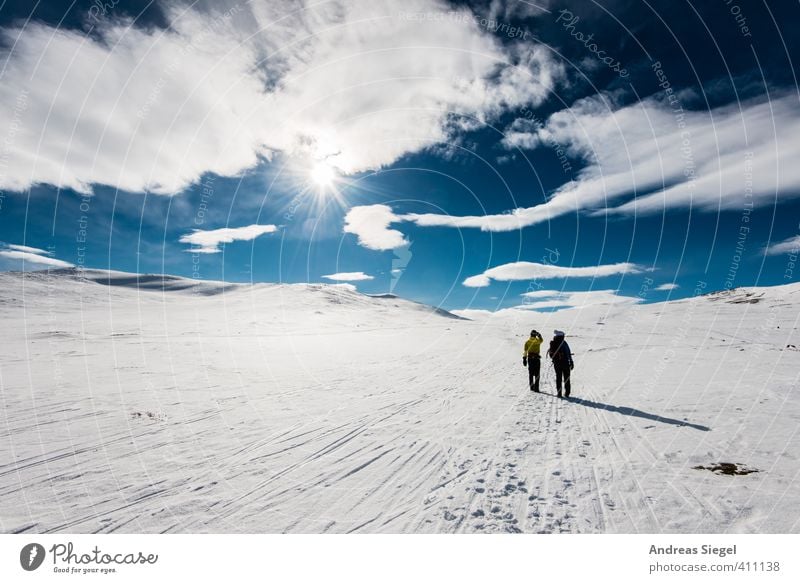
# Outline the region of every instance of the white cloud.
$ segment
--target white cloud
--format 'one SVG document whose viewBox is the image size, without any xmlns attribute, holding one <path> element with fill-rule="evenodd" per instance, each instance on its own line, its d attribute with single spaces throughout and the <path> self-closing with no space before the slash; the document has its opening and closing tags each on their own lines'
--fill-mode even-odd
<svg viewBox="0 0 800 583">
<path fill-rule="evenodd" d="M 409 244 L 401 232 L 388 228 L 390 224 L 395 223 L 401 220 L 392 210 L 389 206 L 380 204 L 352 207 L 345 216 L 344 232 L 357 235 L 359 245 L 374 250 L 388 250 L 401 248 Z"/>
<path fill-rule="evenodd" d="M 800 250 L 800 235 L 786 239 L 780 242 L 770 244 L 764 250 L 766 254 L 771 256 L 775 255 L 790 254 L 796 255 Z"/>
<path fill-rule="evenodd" d="M 464 280 L 463 285 L 467 287 L 486 287 L 491 284 L 491 280 L 487 275 L 483 274 L 472 276 Z"/>
<path fill-rule="evenodd" d="M 660 285 L 653 289 L 656 291 L 671 291 L 679 288 L 679 285 L 674 283 L 666 283 Z"/>
<path fill-rule="evenodd" d="M 9 244 L 5 248 L 12 250 L 25 252 L 40 255 L 51 256 L 52 252 L 38 248 L 23 245 Z"/>
<path fill-rule="evenodd" d="M 403 215 L 403 219 L 413 222 L 420 226 L 427 227 L 478 228 L 484 231 L 510 231 L 520 229 L 533 223 L 526 220 L 521 216 L 520 212 L 528 209 L 517 209 L 512 212 L 494 215 L 472 216 L 463 216 L 443 215 L 432 213 Z"/>
<path fill-rule="evenodd" d="M 21 262 L 24 269 L 25 263 L 29 263 L 46 266 L 46 268 L 66 268 L 73 267 L 74 264 L 51 257 L 44 251 L 38 249 L 22 246 L 10 245 L 8 249 L 0 250 L 0 257 Z M 32 249 L 36 251 L 35 252 L 10 249 L 14 247 Z"/>
<path fill-rule="evenodd" d="M 542 124 L 535 119 L 519 118 L 515 120 L 505 129 L 501 143 L 504 147 L 510 150 L 521 149 L 533 150 L 541 144 L 541 138 L 539 134 L 542 128 Z"/>
<path fill-rule="evenodd" d="M 609 96 L 599 95 L 577 101 L 572 107 L 555 113 L 541 127 L 533 120 L 514 121 L 504 141 L 508 147 L 535 148 L 543 144 L 560 145 L 569 156 L 582 159 L 588 164 L 579 174 L 577 179 L 562 186 L 545 203 L 532 207 L 514 209 L 508 213 L 479 216 L 453 216 L 430 213 L 404 215 L 403 219 L 420 225 L 480 229 L 486 231 L 510 231 L 545 222 L 563 214 L 581 212 L 626 214 L 659 212 L 666 208 L 693 207 L 705 210 L 742 209 L 746 203 L 753 202 L 755 206 L 770 204 L 776 199 L 800 196 L 800 165 L 795 162 L 800 156 L 800 113 L 796 95 L 788 94 L 768 101 L 758 100 L 720 107 L 709 112 L 684 110 L 677 115 L 666 102 L 652 97 L 626 107 L 617 107 Z"/>
<path fill-rule="evenodd" d="M 522 261 L 522 262 L 509 263 L 488 269 L 481 274 L 467 278 L 462 284 L 468 287 L 485 287 L 491 284 L 491 280 L 504 281 L 536 280 L 566 278 L 596 278 L 619 274 L 634 273 L 640 273 L 641 267 L 631 263 L 621 263 L 581 267 L 561 266 Z"/>
<path fill-rule="evenodd" d="M 530 310 L 537 310 L 567 308 L 580 308 L 601 305 L 630 305 L 642 302 L 641 298 L 621 295 L 615 290 L 569 291 L 551 291 L 541 290 L 540 295 L 535 297 L 543 298 L 514 307 L 515 309 Z"/>
<path fill-rule="evenodd" d="M 278 228 L 274 225 L 260 225 L 254 224 L 248 226 L 233 228 L 222 228 L 214 230 L 202 230 L 196 229 L 192 233 L 181 236 L 180 242 L 192 245 L 193 247 L 186 250 L 187 252 L 198 253 L 217 253 L 221 251 L 219 245 L 236 241 L 241 241 L 252 240 L 261 235 L 276 232 Z"/>
<path fill-rule="evenodd" d="M 323 278 L 335 281 L 363 281 L 372 280 L 375 278 L 360 271 L 358 272 L 343 272 L 327 275 L 322 275 Z"/>
<path fill-rule="evenodd" d="M 521 295 L 527 299 L 535 298 L 535 301 L 525 301 L 523 304 L 494 311 L 470 309 L 458 310 L 452 310 L 455 314 L 472 319 L 483 319 L 488 317 L 503 316 L 517 318 L 522 311 L 548 311 L 606 305 L 622 306 L 642 303 L 642 298 L 621 295 L 615 290 L 569 291 L 547 290 L 538 290 Z"/>
<path fill-rule="evenodd" d="M 550 298 L 558 295 L 563 292 L 555 290 L 535 290 L 537 291 L 532 291 L 521 294 L 521 297 L 531 299 Z"/>
<path fill-rule="evenodd" d="M 88 192 L 93 184 L 106 184 L 125 190 L 175 194 L 209 173 L 235 177 L 278 151 L 293 156 L 323 158 L 346 174 L 388 165 L 404 155 L 449 140 L 453 133 L 495 117 L 511 108 L 539 104 L 564 72 L 546 49 L 530 42 L 505 45 L 471 18 L 452 18 L 455 9 L 442 0 L 354 0 L 316 3 L 293 0 L 263 0 L 237 4 L 223 14 L 217 2 L 205 2 L 206 11 L 164 1 L 169 29 L 143 29 L 112 19 L 95 29 L 97 38 L 40 24 L 2 29 L 0 56 L 5 66 L 0 85 L 0 128 L 8 129 L 3 155 L 8 169 L 0 178 L 0 188 L 19 191 L 41 182 Z M 430 14 L 447 20 L 419 17 Z"/>
</svg>

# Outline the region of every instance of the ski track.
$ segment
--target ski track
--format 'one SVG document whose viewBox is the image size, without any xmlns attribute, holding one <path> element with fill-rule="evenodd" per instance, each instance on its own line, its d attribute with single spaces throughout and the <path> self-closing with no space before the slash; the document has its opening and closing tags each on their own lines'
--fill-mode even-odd
<svg viewBox="0 0 800 583">
<path fill-rule="evenodd" d="M 542 394 L 526 390 L 527 373 L 518 361 L 523 338 L 515 326 L 450 320 L 406 306 L 393 316 L 382 304 L 336 291 L 337 310 L 354 303 L 345 325 L 324 311 L 328 297 L 316 290 L 303 297 L 298 314 L 321 312 L 316 321 L 276 331 L 277 324 L 236 333 L 254 320 L 244 291 L 232 295 L 220 320 L 204 315 L 208 299 L 143 293 L 132 315 L 126 290 L 115 289 L 113 296 L 85 300 L 81 311 L 34 318 L 36 306 L 4 312 L 11 340 L 0 362 L 3 414 L 0 420 L 0 530 L 18 533 L 207 532 L 446 533 L 757 532 L 774 523 L 792 528 L 798 501 L 790 486 L 796 461 L 797 431 L 780 429 L 788 440 L 772 458 L 768 434 L 749 435 L 744 424 L 772 426 L 780 413 L 793 428 L 800 419 L 796 402 L 785 395 L 788 375 L 774 375 L 757 402 L 726 393 L 725 413 L 705 414 L 679 391 L 647 398 L 625 387 L 645 384 L 649 365 L 611 368 L 599 379 L 591 378 L 614 350 L 624 354 L 620 362 L 642 357 L 621 343 L 594 345 L 587 323 L 572 348 L 583 347 L 573 379 L 573 399 L 556 399 L 552 369 L 543 361 Z M 747 439 L 760 445 L 754 464 L 767 471 L 735 479 L 690 469 L 699 462 L 721 461 Z M 757 356 L 796 371 L 799 354 L 763 351 Z M 756 416 L 772 399 L 783 406 L 751 421 L 735 417 L 735 410 Z M 658 347 L 670 346 L 670 334 L 651 330 L 647 336 Z M 759 492 L 781 494 L 782 508 L 763 498 Z M 612 335 L 612 319 L 606 319 L 603 334 Z M 729 346 L 716 353 L 722 363 Z M 309 358 L 308 342 L 318 351 Z"/>
</svg>

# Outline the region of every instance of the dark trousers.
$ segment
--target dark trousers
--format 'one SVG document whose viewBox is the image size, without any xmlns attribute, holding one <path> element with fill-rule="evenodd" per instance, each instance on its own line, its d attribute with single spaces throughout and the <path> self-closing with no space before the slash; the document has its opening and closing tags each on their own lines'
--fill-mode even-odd
<svg viewBox="0 0 800 583">
<path fill-rule="evenodd" d="M 539 355 L 530 354 L 528 357 L 529 385 L 531 390 L 538 391 L 539 389 L 539 385 L 541 361 Z"/>
<path fill-rule="evenodd" d="M 562 389 L 562 379 L 563 379 L 565 391 L 565 395 L 569 396 L 571 391 L 570 374 L 571 371 L 568 363 L 566 364 L 556 364 L 554 365 L 556 376 L 556 386 L 558 395 L 561 395 Z"/>
</svg>

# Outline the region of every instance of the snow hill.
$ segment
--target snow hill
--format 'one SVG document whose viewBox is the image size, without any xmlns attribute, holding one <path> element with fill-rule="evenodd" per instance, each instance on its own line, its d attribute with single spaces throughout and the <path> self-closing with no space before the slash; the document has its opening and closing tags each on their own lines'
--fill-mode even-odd
<svg viewBox="0 0 800 583">
<path fill-rule="evenodd" d="M 660 304 L 577 308 L 551 313 L 520 312 L 471 320 L 392 296 L 367 296 L 346 285 L 245 285 L 98 271 L 0 274 L 2 424 L 0 431 L 0 531 L 15 532 L 800 532 L 799 448 L 800 285 L 746 289 Z M 556 400 L 551 368 L 544 366 L 543 394 L 530 393 L 521 359 L 521 346 L 533 326 L 548 336 L 554 327 L 566 329 L 574 354 L 573 401 Z"/>
</svg>

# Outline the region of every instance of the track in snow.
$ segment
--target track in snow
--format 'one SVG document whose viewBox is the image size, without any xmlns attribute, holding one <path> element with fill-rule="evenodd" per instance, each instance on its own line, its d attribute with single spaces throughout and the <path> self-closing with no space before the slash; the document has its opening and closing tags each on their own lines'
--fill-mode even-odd
<svg viewBox="0 0 800 583">
<path fill-rule="evenodd" d="M 797 322 L 769 305 L 729 305 L 697 298 L 688 338 L 713 328 L 710 341 L 696 340 L 716 366 L 712 370 L 695 360 L 696 346 L 672 340 L 675 318 L 688 309 L 682 303 L 639 307 L 636 336 L 630 336 L 629 314 L 582 311 L 534 315 L 541 329 L 550 321 L 568 322 L 577 361 L 572 400 L 555 399 L 551 369 L 544 367 L 543 394 L 530 393 L 519 357 L 527 322 L 453 320 L 401 300 L 365 297 L 346 289 L 258 287 L 199 297 L 182 291 L 155 293 L 42 276 L 28 280 L 5 274 L 3 291 L 24 303 L 2 302 L 7 339 L 0 361 L 3 414 L 0 424 L 0 530 L 7 532 L 503 532 L 553 533 L 630 532 L 794 532 L 800 501 L 792 484 L 796 474 L 800 404 L 794 391 L 800 354 L 781 347 L 796 342 Z M 753 340 L 761 348 L 749 359 L 739 328 L 765 320 L 765 310 L 785 338 L 772 331 Z M 741 462 L 763 471 L 735 479 L 691 469 L 715 461 Z M 671 349 L 681 366 L 659 364 Z M 782 305 L 795 300 L 788 289 L 777 296 Z"/>
</svg>

